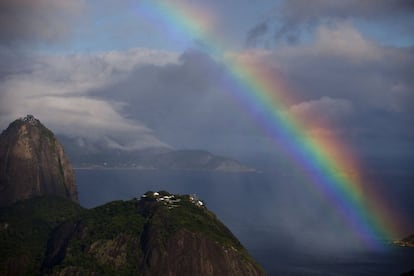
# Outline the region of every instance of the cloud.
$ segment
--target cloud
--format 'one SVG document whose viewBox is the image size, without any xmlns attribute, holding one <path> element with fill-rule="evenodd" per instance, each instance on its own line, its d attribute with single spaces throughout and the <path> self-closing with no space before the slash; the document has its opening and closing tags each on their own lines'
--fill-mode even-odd
<svg viewBox="0 0 414 276">
<path fill-rule="evenodd" d="M 0 2 L 0 43 L 4 46 L 13 46 L 18 45 L 22 46 L 27 43 L 38 42 L 55 42 L 64 40 L 67 36 L 71 34 L 76 23 L 80 21 L 85 8 L 85 0 L 79 0 L 68 1 L 62 0 L 4 0 Z"/>
<path fill-rule="evenodd" d="M 354 61 L 359 62 L 357 61 L 365 62 L 368 60 L 372 60 L 380 58 L 381 53 L 379 47 L 373 42 L 363 37 L 361 33 L 356 30 L 350 23 L 343 23 L 341 24 L 337 24 L 329 27 L 325 26 L 321 26 L 317 29 L 316 34 L 314 49 L 319 52 L 319 55 L 324 54 L 322 55 L 336 56 L 344 58 L 348 58 Z"/>
<path fill-rule="evenodd" d="M 246 153 L 266 151 L 271 143 L 258 128 L 250 116 L 248 110 L 239 104 L 237 99 L 232 96 L 235 86 L 227 81 L 228 74 L 223 65 L 206 54 L 195 51 L 187 51 L 180 56 L 180 62 L 161 66 L 148 65 L 136 68 L 127 78 L 95 91 L 91 95 L 105 99 L 110 102 L 117 101 L 128 103 L 128 107 L 122 109 L 125 117 L 138 119 L 155 132 L 156 136 L 177 148 L 200 148 L 209 150 L 213 152 L 233 156 L 242 155 Z"/>
<path fill-rule="evenodd" d="M 369 136 L 384 141 L 388 139 L 390 134 L 394 135 L 393 141 L 409 141 L 410 123 L 414 123 L 411 108 L 414 96 L 411 92 L 414 86 L 414 81 L 410 76 L 414 69 L 414 60 L 413 49 L 407 48 L 385 47 L 366 38 L 350 24 L 346 22 L 328 27 L 323 25 L 318 28 L 315 40 L 300 45 L 279 47 L 277 51 L 257 49 L 231 53 L 235 58 L 247 59 L 260 68 L 272 68 L 272 71 L 284 84 L 282 93 L 288 93 L 292 100 L 285 106 L 289 112 L 300 118 L 314 131 L 322 132 L 321 125 L 329 127 L 328 131 L 339 132 L 345 143 L 366 143 Z M 250 117 L 248 107 L 238 103 L 237 94 L 237 86 L 228 82 L 228 72 L 225 65 L 203 53 L 192 51 L 187 51 L 181 55 L 178 62 L 163 66 L 151 65 L 137 67 L 125 78 L 108 86 L 95 89 L 92 95 L 105 99 L 109 102 L 118 101 L 128 103 L 128 107 L 123 109 L 124 116 L 139 120 L 154 131 L 158 137 L 179 148 L 203 148 L 218 152 L 262 152 L 267 147 L 272 147 L 272 143 L 254 119 Z"/>
<path fill-rule="evenodd" d="M 310 130 L 321 127 L 329 127 L 327 130 L 331 131 L 339 126 L 341 126 L 344 121 L 353 114 L 353 109 L 352 104 L 349 100 L 339 99 L 335 99 L 325 96 L 317 100 L 312 100 L 292 105 L 288 110 L 290 114 L 296 118 L 299 118 L 302 123 L 308 127 L 308 130 Z"/>
<path fill-rule="evenodd" d="M 243 149 L 248 141 L 262 139 L 256 129 L 252 130 L 252 126 L 246 113 L 242 111 L 223 84 L 226 73 L 222 65 L 204 53 L 189 50 L 180 55 L 170 52 L 141 49 L 125 50 L 89 54 L 32 56 L 26 60 L 15 60 L 13 64 L 23 64 L 5 72 L 0 83 L 1 94 L 0 111 L 1 116 L 0 124 L 4 129 L 9 122 L 28 113 L 33 114 L 58 134 L 86 137 L 90 139 L 111 141 L 112 146 L 133 148 L 163 145 L 167 144 L 180 148 L 203 148 L 221 152 L 231 142 L 232 148 Z M 261 146 L 256 142 L 257 149 Z"/>
<path fill-rule="evenodd" d="M 127 119 L 121 113 L 127 105 L 120 101 L 110 101 L 91 96 L 91 91 L 97 90 L 124 79 L 136 67 L 150 64 L 161 66 L 170 63 L 178 62 L 176 53 L 141 49 L 134 49 L 127 51 L 78 55 L 56 56 L 33 56 L 27 61 L 31 66 L 26 66 L 24 70 L 18 70 L 5 74 L 0 82 L 1 96 L 2 100 L 0 105 L 1 125 L 4 129 L 10 121 L 29 113 L 37 117 L 55 132 L 69 136 L 80 136 L 97 140 L 112 137 L 119 143 L 119 147 L 134 148 L 154 146 L 167 146 L 167 144 L 156 138 L 150 129 L 137 119 Z M 20 61 L 23 65 L 25 60 Z"/>
<path fill-rule="evenodd" d="M 385 1 L 367 0 L 363 1 L 353 0 L 345 1 L 335 0 L 331 1 L 323 0 L 312 1 L 311 5 L 308 0 L 290 0 L 288 1 L 283 1 L 279 7 L 279 11 L 282 17 L 289 22 L 309 22 L 319 17 L 346 18 L 352 17 L 369 18 L 373 19 L 378 18 L 392 17 L 401 14 L 408 14 L 414 11 L 414 5 L 412 1 L 408 0 Z"/>
<path fill-rule="evenodd" d="M 251 29 L 248 31 L 246 41 L 247 45 L 251 47 L 255 47 L 262 36 L 263 37 L 268 31 L 269 27 L 267 22 L 265 21 L 264 21 L 259 24 L 255 26 Z"/>
<path fill-rule="evenodd" d="M 367 0 L 365 1 L 352 0 L 348 1 L 334 0 L 330 1 L 324 0 L 318 0 L 310 2 L 305 0 L 291 0 L 287 1 L 282 1 L 273 9 L 273 15 L 266 19 L 270 27 L 266 29 L 269 35 L 278 42 L 285 40 L 289 42 L 298 41 L 302 33 L 311 31 L 321 25 L 330 24 L 350 20 L 368 23 L 373 22 L 377 23 L 375 28 L 379 27 L 392 32 L 399 32 L 405 35 L 410 35 L 414 26 L 414 21 L 413 17 L 414 9 L 414 5 L 412 1 L 408 0 L 386 1 Z M 259 22 L 253 29 L 260 28 L 262 22 Z M 249 32 L 246 37 L 251 37 Z"/>
<path fill-rule="evenodd" d="M 286 82 L 289 89 L 289 98 L 294 99 L 290 104 L 290 112 L 304 120 L 310 126 L 326 123 L 333 131 L 340 131 L 340 136 L 344 143 L 352 144 L 361 152 L 379 153 L 386 143 L 388 148 L 407 156 L 412 155 L 412 151 L 407 151 L 408 145 L 412 146 L 413 129 L 409 126 L 414 123 L 414 118 L 411 105 L 414 101 L 414 81 L 410 75 L 414 74 L 414 49 L 410 47 L 399 47 L 385 46 L 366 37 L 349 22 L 342 21 L 329 25 L 320 25 L 315 31 L 315 38 L 305 43 L 294 45 L 284 44 L 273 50 L 264 50 L 258 49 L 245 51 L 236 55 L 244 55 L 264 67 L 276 68 Z"/>
<path fill-rule="evenodd" d="M 202 148 L 224 154 L 247 152 L 266 152 L 274 143 L 260 128 L 257 121 L 249 116 L 249 107 L 238 102 L 237 93 L 238 85 L 228 81 L 229 72 L 226 65 L 204 53 L 190 50 L 180 54 L 170 52 L 141 49 L 61 56 L 57 55 L 31 56 L 23 58 L 7 56 L 13 66 L 0 68 L 0 85 L 2 100 L 0 104 L 1 124 L 4 128 L 11 120 L 32 112 L 53 129 L 66 134 L 83 132 L 95 138 L 104 137 L 118 142 L 119 146 L 137 147 L 151 144 L 167 143 L 178 148 Z M 277 50 L 268 50 L 257 49 L 231 53 L 235 57 L 245 58 L 260 68 L 268 68 L 284 85 L 280 86 L 292 101 L 284 105 L 293 114 L 301 118 L 309 125 L 327 124 L 334 131 L 339 131 L 346 143 L 366 142 L 374 137 L 377 141 L 386 141 L 393 134 L 393 143 L 408 144 L 414 134 L 409 126 L 414 122 L 412 114 L 413 91 L 414 53 L 412 48 L 385 47 L 366 37 L 349 22 L 339 22 L 330 26 L 322 25 L 315 30 L 315 39 L 301 44 L 280 46 Z M 117 137 L 112 137 L 110 133 L 118 133 Z"/>
<path fill-rule="evenodd" d="M 414 86 L 413 80 L 408 76 L 413 70 L 413 49 L 409 48 L 386 47 L 366 38 L 351 25 L 347 23 L 341 23 L 331 27 L 321 26 L 316 30 L 317 35 L 314 41 L 302 45 L 281 47 L 277 51 L 267 52 L 267 56 L 260 59 L 265 60 L 272 60 L 287 75 L 291 82 L 301 91 L 306 91 L 305 97 L 312 99 L 318 99 L 324 96 L 353 100 L 357 108 L 367 105 L 368 107 L 390 111 L 409 111 L 408 101 L 411 97 L 406 88 Z"/>
<path fill-rule="evenodd" d="M 275 58 L 288 77 L 295 86 L 303 98 L 313 101 L 327 96 L 333 99 L 342 99 L 348 101 L 352 106 L 353 114 L 338 121 L 334 120 L 333 126 L 342 130 L 342 139 L 347 143 L 351 143 L 362 152 L 380 152 L 384 142 L 388 147 L 396 150 L 402 145 L 407 145 L 412 138 L 414 134 L 410 125 L 414 123 L 414 119 L 411 106 L 414 101 L 414 95 L 410 92 L 414 87 L 414 82 L 406 75 L 414 71 L 414 57 L 412 49 L 404 49 L 380 47 L 376 45 L 375 49 L 375 60 L 369 55 L 365 56 L 360 53 L 364 51 L 342 52 L 339 56 L 337 51 L 329 52 L 318 51 L 320 44 L 316 43 L 305 47 L 290 48 L 279 52 Z M 412 150 L 404 153 L 409 154 Z"/>
</svg>

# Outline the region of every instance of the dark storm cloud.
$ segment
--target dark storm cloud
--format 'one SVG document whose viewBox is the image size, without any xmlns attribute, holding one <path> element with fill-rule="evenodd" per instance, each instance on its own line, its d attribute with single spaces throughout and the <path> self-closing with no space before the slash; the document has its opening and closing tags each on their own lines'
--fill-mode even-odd
<svg viewBox="0 0 414 276">
<path fill-rule="evenodd" d="M 61 0 L 2 0 L 0 3 L 0 43 L 4 46 L 14 46 L 18 45 L 23 46 L 27 43 L 38 42 L 55 42 L 64 39 L 67 35 L 71 33 L 75 24 L 79 19 L 84 7 L 84 0 L 69 1 Z"/>
<path fill-rule="evenodd" d="M 269 28 L 268 26 L 268 22 L 266 21 L 264 21 L 254 27 L 248 31 L 246 41 L 247 45 L 251 47 L 255 47 L 260 39 L 266 34 Z"/>
<path fill-rule="evenodd" d="M 414 123 L 411 109 L 414 85 L 411 75 L 414 69 L 414 57 L 412 49 L 384 47 L 366 39 L 350 24 L 343 24 L 332 28 L 322 27 L 317 30 L 315 42 L 307 45 L 287 46 L 276 51 L 260 51 L 240 54 L 249 55 L 280 70 L 285 77 L 297 99 L 287 111 L 294 115 L 305 119 L 306 124 L 310 126 L 323 122 L 331 127 L 327 131 L 333 131 L 342 137 L 345 143 L 351 143 L 368 145 L 367 151 L 375 149 L 369 147 L 369 137 L 385 142 L 393 134 L 393 143 L 408 142 L 413 133 L 408 126 Z M 249 117 L 247 110 L 239 105 L 226 80 L 227 68 L 205 54 L 189 50 L 180 57 L 180 62 L 163 66 L 150 65 L 137 68 L 128 78 L 109 87 L 95 91 L 94 95 L 110 100 L 118 100 L 129 104 L 123 110 L 125 116 L 141 120 L 162 139 L 179 148 L 188 147 L 206 148 L 215 151 L 259 151 L 272 143 L 265 137 L 255 121 Z"/>
<path fill-rule="evenodd" d="M 19 54 L 9 49 L 0 53 L 0 58 L 6 66 L 0 66 L 0 85 L 2 96 L 0 106 L 1 122 L 3 126 L 11 120 L 28 112 L 38 113 L 46 118 L 52 110 L 55 116 L 49 119 L 51 124 L 63 132 L 71 133 L 79 123 L 77 135 L 94 125 L 96 136 L 103 135 L 115 130 L 125 136 L 144 134 L 155 143 L 159 143 L 158 139 L 179 148 L 186 147 L 225 150 L 260 150 L 271 144 L 245 109 L 238 104 L 237 98 L 230 94 L 232 88 L 226 80 L 227 70 L 224 65 L 205 54 L 194 51 L 184 52 L 177 61 L 177 54 L 158 51 L 135 50 L 79 55 L 19 59 Z M 329 24 L 314 24 L 314 41 L 301 44 L 287 44 L 275 51 L 267 53 L 261 62 L 270 63 L 281 71 L 294 92 L 297 99 L 287 110 L 296 116 L 304 117 L 307 124 L 312 125 L 312 120 L 325 121 L 348 140 L 357 139 L 367 141 L 366 137 L 374 137 L 385 142 L 392 133 L 394 142 L 408 141 L 412 135 L 409 125 L 414 123 L 412 117 L 414 61 L 413 49 L 384 47 L 366 38 L 348 21 L 338 20 Z M 263 41 L 263 35 L 276 29 L 292 42 L 298 41 L 298 27 L 327 19 L 360 18 L 374 20 L 394 20 L 413 12 L 412 1 L 311 1 L 283 1 L 273 17 L 279 19 L 279 25 L 266 19 L 249 32 L 249 40 L 252 45 Z M 0 43 L 4 45 L 20 41 L 55 40 L 68 33 L 71 20 L 81 13 L 83 6 L 81 1 L 73 2 L 45 0 L 29 1 L 1 1 Z M 61 9 L 66 10 L 62 16 Z M 13 20 L 11 10 L 15 15 Z"/>
<path fill-rule="evenodd" d="M 310 125 L 312 120 L 327 119 L 331 126 L 339 132 L 341 139 L 348 143 L 353 143 L 361 153 L 385 153 L 384 148 L 388 148 L 388 153 L 392 151 L 413 158 L 413 151 L 408 149 L 413 140 L 414 132 L 410 125 L 414 125 L 414 119 L 412 108 L 414 101 L 414 82 L 412 78 L 414 71 L 414 53 L 412 48 L 385 47 L 365 38 L 350 24 L 339 24 L 334 27 L 319 27 L 316 32 L 315 41 L 310 44 L 292 47 L 285 47 L 270 54 L 300 95 L 301 103 L 297 103 L 291 108 L 292 112 L 301 114 Z"/>
<path fill-rule="evenodd" d="M 395 29 L 407 35 L 412 33 L 414 26 L 414 2 L 409 0 L 395 0 L 397 1 L 387 0 L 383 1 L 369 0 L 362 1 L 356 0 L 345 1 L 337 0 L 327 1 L 329 0 L 317 0 L 313 1 L 299 0 L 291 0 L 287 1 L 283 1 L 275 7 L 273 15 L 267 19 L 272 22 L 272 28 L 268 27 L 267 31 L 272 33 L 273 38 L 277 40 L 285 39 L 289 42 L 298 40 L 301 32 L 312 29 L 320 23 L 331 23 L 340 20 L 354 19 L 369 22 L 375 22 L 383 24 Z M 262 21 L 256 26 L 251 29 L 261 28 Z M 251 35 L 249 32 L 247 36 L 249 40 Z M 263 36 L 263 32 L 259 35 Z"/>
<path fill-rule="evenodd" d="M 365 1 L 353 0 L 344 1 L 336 0 L 331 1 L 325 0 L 315 0 L 311 2 L 304 0 L 290 0 L 288 1 L 284 1 L 280 6 L 280 13 L 291 22 L 298 21 L 315 19 L 318 17 L 346 18 L 351 17 L 358 17 L 371 19 L 391 17 L 396 15 L 411 14 L 414 10 L 414 3 L 409 0 L 387 0 L 383 1 L 371 0 L 363 0 Z"/>
<path fill-rule="evenodd" d="M 361 147 L 365 152 L 372 152 L 376 150 L 370 140 L 389 142 L 388 146 L 397 149 L 399 145 L 408 145 L 414 134 L 409 126 L 414 123 L 411 107 L 414 101 L 413 88 L 414 57 L 412 48 L 385 47 L 367 39 L 350 24 L 344 23 L 331 27 L 320 26 L 316 31 L 315 41 L 305 45 L 287 46 L 274 52 L 258 50 L 238 54 L 249 55 L 265 64 L 269 63 L 280 71 L 295 94 L 296 101 L 287 110 L 291 115 L 303 118 L 308 126 L 317 125 L 321 122 L 330 126 L 327 130 L 316 129 L 314 134 L 321 135 L 333 131 L 345 142 Z M 230 151 L 259 151 L 272 143 L 265 137 L 255 121 L 249 117 L 247 110 L 239 105 L 231 90 L 226 77 L 228 72 L 224 65 L 200 52 L 188 51 L 181 56 L 179 62 L 163 66 L 151 65 L 140 67 L 133 71 L 128 78 L 111 86 L 96 90 L 94 95 L 110 100 L 118 100 L 129 104 L 123 110 L 124 116 L 141 120 L 162 139 L 179 148 L 188 147 L 206 148 L 217 152 Z"/>
<path fill-rule="evenodd" d="M 231 89 L 223 85 L 226 75 L 225 69 L 207 55 L 196 51 L 187 51 L 181 55 L 179 63 L 162 66 L 149 65 L 138 68 L 125 80 L 104 89 L 96 90 L 95 95 L 101 97 L 112 100 L 116 99 L 129 104 L 124 110 L 127 117 L 138 118 L 154 131 L 162 139 L 179 148 L 206 148 L 217 151 L 218 148 L 228 147 L 229 143 L 236 148 L 247 136 L 258 135 L 253 131 L 247 115 L 240 109 L 235 100 L 227 93 L 226 89 Z"/>
<path fill-rule="evenodd" d="M 414 71 L 414 54 L 412 48 L 405 48 L 383 47 L 363 38 L 351 25 L 343 25 L 335 28 L 320 28 L 315 43 L 311 45 L 286 48 L 275 52 L 275 59 L 280 63 L 280 68 L 288 74 L 293 84 L 298 86 L 301 91 L 306 91 L 305 98 L 310 98 L 328 96 L 352 99 L 355 105 L 362 105 L 373 108 L 395 112 L 409 112 L 413 97 L 412 90 L 414 83 L 410 76 Z"/>
</svg>

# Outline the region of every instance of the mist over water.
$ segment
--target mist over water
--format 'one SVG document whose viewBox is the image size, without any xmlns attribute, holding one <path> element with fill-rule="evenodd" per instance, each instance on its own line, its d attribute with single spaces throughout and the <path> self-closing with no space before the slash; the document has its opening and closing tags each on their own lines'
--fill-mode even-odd
<svg viewBox="0 0 414 276">
<path fill-rule="evenodd" d="M 285 169 L 273 172 L 251 173 L 188 172 L 184 171 L 148 171 L 114 169 L 114 170 L 76 170 L 80 203 L 85 207 L 94 207 L 112 200 L 138 198 L 148 190 L 166 190 L 172 193 L 195 194 L 226 224 L 270 275 L 396 275 L 414 268 L 414 250 L 394 247 L 385 243 L 382 250 L 369 249 L 348 226 L 332 205 L 297 172 Z M 414 187 L 407 185 L 407 181 L 413 181 L 410 176 L 393 179 L 393 175 L 389 175 L 392 185 L 384 185 L 377 188 L 391 196 L 391 200 L 398 201 L 398 207 L 410 220 L 414 220 L 414 205 L 409 195 L 414 194 Z M 385 174 L 382 179 L 387 179 Z"/>
</svg>

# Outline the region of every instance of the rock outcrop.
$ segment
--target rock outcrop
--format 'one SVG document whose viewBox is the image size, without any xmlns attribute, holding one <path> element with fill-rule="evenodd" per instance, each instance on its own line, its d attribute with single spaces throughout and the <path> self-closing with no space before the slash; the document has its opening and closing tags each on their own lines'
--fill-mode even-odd
<svg viewBox="0 0 414 276">
<path fill-rule="evenodd" d="M 4 206 L 15 202 L 21 200 L 43 195 L 54 195 L 68 198 L 76 202 L 78 201 L 74 173 L 69 161 L 65 154 L 61 145 L 52 132 L 48 129 L 38 120 L 32 116 L 28 115 L 11 123 L 7 129 L 0 136 L 0 206 Z"/>
</svg>

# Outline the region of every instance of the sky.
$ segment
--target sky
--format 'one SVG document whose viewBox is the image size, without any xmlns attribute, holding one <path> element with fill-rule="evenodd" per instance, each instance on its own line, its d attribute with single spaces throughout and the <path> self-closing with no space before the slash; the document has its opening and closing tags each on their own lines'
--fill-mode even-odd
<svg viewBox="0 0 414 276">
<path fill-rule="evenodd" d="M 341 142 L 359 154 L 362 159 L 384 162 L 393 166 L 407 165 L 414 157 L 414 113 L 412 107 L 414 96 L 414 3 L 409 0 L 347 0 L 289 0 L 270 1 L 246 0 L 161 0 L 157 1 L 139 0 L 1 0 L 0 6 L 0 128 L 5 129 L 10 122 L 31 113 L 56 133 L 74 138 L 81 137 L 94 141 L 104 141 L 111 147 L 134 149 L 152 147 L 199 148 L 234 157 L 259 156 L 272 153 L 278 157 L 280 146 L 255 119 L 252 109 L 238 98 L 236 88 L 228 83 L 233 74 L 225 57 L 246 60 L 269 71 L 278 80 L 277 87 L 289 100 L 279 106 L 281 114 L 298 118 L 306 127 L 305 135 L 320 137 L 334 135 L 341 138 Z M 169 13 L 160 9 L 163 4 L 194 20 L 179 24 L 177 19 L 169 19 Z M 201 29 L 191 30 L 191 23 L 200 23 Z"/>
</svg>

